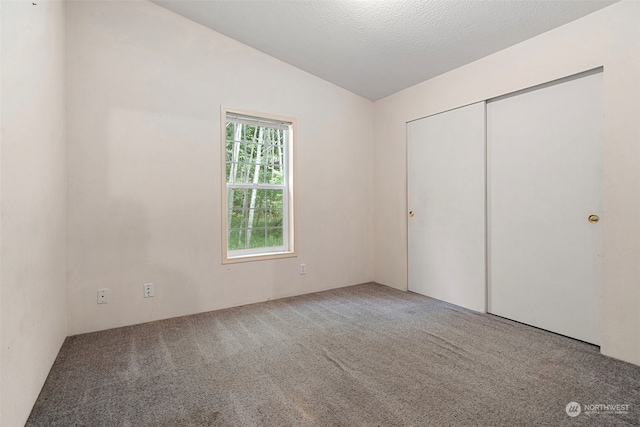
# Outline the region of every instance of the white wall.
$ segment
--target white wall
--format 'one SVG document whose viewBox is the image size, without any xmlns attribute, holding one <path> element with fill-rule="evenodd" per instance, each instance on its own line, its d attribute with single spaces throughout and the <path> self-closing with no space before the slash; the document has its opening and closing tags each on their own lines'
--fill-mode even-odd
<svg viewBox="0 0 640 427">
<path fill-rule="evenodd" d="M 67 6 L 68 98 L 68 314 L 70 335 L 366 282 L 373 279 L 373 196 L 372 103 L 188 20 L 149 2 L 69 2 Z M 220 105 L 289 116 L 297 119 L 298 258 L 221 265 L 220 230 Z M 110 288 L 110 303 L 96 305 L 96 289 Z M 143 299 L 142 284 L 155 283 L 155 297 Z M 298 275 L 299 263 L 307 263 L 307 276 Z"/>
<path fill-rule="evenodd" d="M 578 20 L 383 99 L 374 104 L 375 166 L 374 234 L 375 238 L 375 280 L 398 289 L 407 289 L 406 180 L 406 141 L 405 122 L 460 106 L 487 99 L 604 65 L 604 209 L 603 222 L 604 242 L 602 303 L 602 353 L 640 365 L 640 167 L 640 56 L 640 2 L 624 0 Z"/>
<path fill-rule="evenodd" d="M 2 35 L 2 73 L 1 77 L 2 109 L 1 156 L 0 171 L 2 204 L 0 253 L 1 267 L 1 379 L 0 425 L 10 427 L 23 425 L 27 418 L 66 335 L 66 242 L 65 161 L 65 5 L 61 2 L 48 2 L 2 1 L 1 31 Z"/>
</svg>

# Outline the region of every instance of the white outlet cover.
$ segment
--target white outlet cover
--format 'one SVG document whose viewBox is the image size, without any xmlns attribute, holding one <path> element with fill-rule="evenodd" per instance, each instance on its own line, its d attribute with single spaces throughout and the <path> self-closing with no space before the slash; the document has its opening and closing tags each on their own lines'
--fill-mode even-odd
<svg viewBox="0 0 640 427">
<path fill-rule="evenodd" d="M 143 285 L 143 292 L 144 298 L 153 297 L 154 295 L 154 287 L 153 283 L 148 283 Z"/>
<path fill-rule="evenodd" d="M 109 298 L 108 297 L 108 289 L 98 289 L 97 294 L 97 303 L 100 304 L 104 304 L 108 303 Z"/>
</svg>

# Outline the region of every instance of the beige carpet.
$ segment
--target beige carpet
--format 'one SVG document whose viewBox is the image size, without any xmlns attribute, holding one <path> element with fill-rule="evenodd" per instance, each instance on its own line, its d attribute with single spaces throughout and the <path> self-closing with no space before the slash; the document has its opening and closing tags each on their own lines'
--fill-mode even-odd
<svg viewBox="0 0 640 427">
<path fill-rule="evenodd" d="M 286 299 L 67 338 L 28 422 L 28 426 L 444 426 L 482 425 L 487 426 L 640 425 L 640 368 L 602 356 L 597 347 L 494 316 L 476 313 L 420 295 L 402 292 L 375 284 L 367 284 Z M 629 404 L 627 413 L 607 413 L 591 405 Z M 570 418 L 564 410 L 571 400 L 580 403 L 584 413 Z M 589 408 L 597 412 L 585 414 Z"/>
</svg>

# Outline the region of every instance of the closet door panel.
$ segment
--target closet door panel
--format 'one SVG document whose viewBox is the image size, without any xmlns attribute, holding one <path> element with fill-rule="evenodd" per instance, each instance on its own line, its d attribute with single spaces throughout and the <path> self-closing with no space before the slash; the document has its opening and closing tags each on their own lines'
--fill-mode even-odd
<svg viewBox="0 0 640 427">
<path fill-rule="evenodd" d="M 408 183 L 408 264 L 409 290 L 478 311 L 485 311 L 485 107 L 485 103 L 481 102 L 407 123 Z"/>
<path fill-rule="evenodd" d="M 487 102 L 489 246 L 489 312 L 595 344 L 600 343 L 599 316 L 602 245 L 602 221 L 596 222 L 596 216 L 602 217 L 602 72 L 585 75 Z"/>
</svg>

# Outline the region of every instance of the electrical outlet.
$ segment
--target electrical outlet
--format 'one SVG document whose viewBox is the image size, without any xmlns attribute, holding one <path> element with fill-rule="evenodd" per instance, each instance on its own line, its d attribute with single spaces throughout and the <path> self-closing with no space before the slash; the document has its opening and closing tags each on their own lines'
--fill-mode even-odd
<svg viewBox="0 0 640 427">
<path fill-rule="evenodd" d="M 108 303 L 108 289 L 98 289 L 97 294 L 97 304 L 104 304 Z"/>
<path fill-rule="evenodd" d="M 148 283 L 143 285 L 144 297 L 145 298 L 153 297 L 154 295 L 154 288 L 153 283 Z"/>
<path fill-rule="evenodd" d="M 304 264 L 300 264 L 300 275 L 306 275 L 306 264 L 302 263 Z"/>
</svg>

